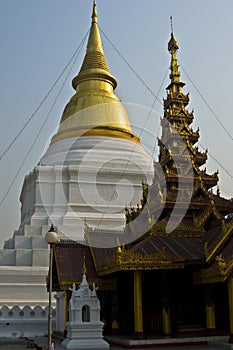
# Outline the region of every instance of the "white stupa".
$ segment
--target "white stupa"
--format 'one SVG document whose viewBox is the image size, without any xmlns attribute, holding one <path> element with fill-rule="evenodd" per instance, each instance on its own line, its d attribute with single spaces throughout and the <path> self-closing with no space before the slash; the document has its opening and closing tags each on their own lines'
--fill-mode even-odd
<svg viewBox="0 0 233 350">
<path fill-rule="evenodd" d="M 16 310 L 17 318 L 22 320 L 25 315 L 23 310 L 27 306 L 31 311 L 26 314 L 32 329 L 28 333 L 33 334 L 33 321 L 34 309 L 38 304 L 42 309 L 38 312 L 44 325 L 40 333 L 47 332 L 46 324 L 47 320 L 43 308 L 48 304 L 48 297 L 45 284 L 45 280 L 48 270 L 48 248 L 44 237 L 52 222 L 57 228 L 59 237 L 79 240 L 83 240 L 84 228 L 84 221 L 93 228 L 104 228 L 109 230 L 109 234 L 115 230 L 123 230 L 125 224 L 124 207 L 140 203 L 142 191 L 142 180 L 150 183 L 153 176 L 153 160 L 147 155 L 142 146 L 139 139 L 132 131 L 125 108 L 113 91 L 117 85 L 117 81 L 110 73 L 103 50 L 97 20 L 96 4 L 93 8 L 92 21 L 85 57 L 79 73 L 73 80 L 72 84 L 75 90 L 75 94 L 65 107 L 57 134 L 53 136 L 49 148 L 42 157 L 40 162 L 25 179 L 20 198 L 22 204 L 21 211 L 21 222 L 19 228 L 9 240 L 5 242 L 4 249 L 0 250 L 0 292 L 1 308 L 5 307 L 4 316 L 0 308 L 0 322 L 3 328 L 2 336 L 12 334 Z M 15 310 L 14 304 L 21 309 Z M 18 335 L 22 333 L 19 328 Z M 37 325 L 39 318 L 37 314 Z"/>
</svg>

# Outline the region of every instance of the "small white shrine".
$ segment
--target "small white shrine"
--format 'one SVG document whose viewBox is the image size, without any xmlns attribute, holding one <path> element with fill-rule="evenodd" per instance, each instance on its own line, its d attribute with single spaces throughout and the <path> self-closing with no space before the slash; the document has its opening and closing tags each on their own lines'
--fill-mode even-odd
<svg viewBox="0 0 233 350">
<path fill-rule="evenodd" d="M 69 305 L 69 322 L 67 322 L 67 337 L 62 344 L 63 348 L 68 349 L 86 349 L 105 350 L 110 348 L 109 344 L 103 339 L 103 322 L 100 321 L 100 303 L 96 292 L 97 288 L 93 282 L 92 290 L 88 284 L 84 268 L 83 272 L 82 281 L 78 290 L 73 283 L 72 294 Z"/>
</svg>

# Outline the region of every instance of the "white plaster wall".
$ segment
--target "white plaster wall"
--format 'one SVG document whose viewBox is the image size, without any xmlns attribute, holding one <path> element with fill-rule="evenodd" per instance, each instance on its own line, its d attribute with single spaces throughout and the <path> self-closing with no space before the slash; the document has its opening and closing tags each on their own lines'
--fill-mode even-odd
<svg viewBox="0 0 233 350">
<path fill-rule="evenodd" d="M 48 334 L 48 307 L 44 308 L 40 306 L 30 307 L 28 304 L 23 307 L 19 307 L 18 305 L 11 306 L 13 307 L 6 306 L 0 307 L 0 330 L 1 328 L 0 337 L 3 338 L 12 338 L 27 337 L 44 336 Z M 55 329 L 55 319 L 56 313 L 55 309 L 53 309 L 53 329 Z"/>
<path fill-rule="evenodd" d="M 48 303 L 48 295 L 46 287 L 46 276 L 48 272 L 48 267 L 34 266 L 36 267 L 26 266 L 2 266 L 0 270 L 0 307 L 5 305 L 12 306 L 17 304 L 21 307 L 25 305 L 33 306 L 37 305 L 46 306 Z"/>
<path fill-rule="evenodd" d="M 62 332 L 63 334 L 65 327 L 65 292 L 63 291 L 61 292 L 57 292 L 54 296 L 56 300 L 56 331 Z"/>
</svg>

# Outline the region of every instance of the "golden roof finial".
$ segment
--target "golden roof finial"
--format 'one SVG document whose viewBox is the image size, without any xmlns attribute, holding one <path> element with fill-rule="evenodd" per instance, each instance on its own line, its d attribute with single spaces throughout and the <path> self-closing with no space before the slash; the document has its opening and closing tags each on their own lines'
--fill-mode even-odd
<svg viewBox="0 0 233 350">
<path fill-rule="evenodd" d="M 117 240 L 117 252 L 120 253 L 122 252 L 121 245 L 118 237 Z"/>
<path fill-rule="evenodd" d="M 176 57 L 179 46 L 178 42 L 175 38 L 173 32 L 173 20 L 172 16 L 170 16 L 171 32 L 171 38 L 168 43 L 168 51 L 170 52 L 171 56 L 171 64 L 170 68 L 171 72 L 170 77 L 172 82 L 179 82 L 180 75 L 178 62 L 177 61 L 177 57 Z"/>
<path fill-rule="evenodd" d="M 92 24 L 93 22 L 97 23 L 98 18 L 96 4 L 96 0 L 93 1 L 93 5 L 92 20 Z"/>
<path fill-rule="evenodd" d="M 172 54 L 176 53 L 176 52 L 179 48 L 178 43 L 179 42 L 175 40 L 173 30 L 173 18 L 174 17 L 170 16 L 171 33 L 171 38 L 168 44 L 168 51 Z"/>
<path fill-rule="evenodd" d="M 84 218 L 84 237 L 85 239 L 88 233 L 88 226 L 86 218 Z"/>
<path fill-rule="evenodd" d="M 82 272 L 85 276 L 87 271 L 86 266 L 86 256 L 84 251 L 83 256 L 83 265 Z"/>
</svg>

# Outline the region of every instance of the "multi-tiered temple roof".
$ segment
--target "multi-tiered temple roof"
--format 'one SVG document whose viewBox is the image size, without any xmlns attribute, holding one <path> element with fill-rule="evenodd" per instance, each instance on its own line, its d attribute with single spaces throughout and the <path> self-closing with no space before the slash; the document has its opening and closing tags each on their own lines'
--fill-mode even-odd
<svg viewBox="0 0 233 350">
<path fill-rule="evenodd" d="M 136 210 L 126 210 L 127 222 L 132 222 L 137 216 L 140 220 L 146 220 L 145 216 L 151 215 L 147 219 L 153 219 L 152 216 L 157 219 L 155 224 L 150 228 L 150 235 L 162 234 L 166 234 L 169 221 L 171 226 L 174 221 L 173 230 L 170 230 L 169 234 L 179 236 L 203 237 L 212 226 L 218 226 L 225 222 L 225 217 L 232 212 L 233 206 L 232 201 L 221 198 L 218 187 L 215 194 L 213 189 L 218 183 L 218 171 L 213 174 L 208 174 L 204 166 L 207 159 L 207 151 L 201 152 L 196 144 L 200 138 L 199 129 L 195 131 L 191 127 L 194 117 L 194 112 L 189 112 L 187 108 L 189 101 L 189 94 L 184 94 L 183 89 L 185 84 L 180 81 L 180 74 L 177 59 L 178 43 L 175 39 L 172 32 L 171 38 L 168 44 L 168 49 L 171 55 L 170 76 L 170 83 L 167 88 L 167 95 L 164 101 L 164 114 L 161 121 L 162 129 L 162 135 L 158 142 L 159 146 L 159 166 L 155 167 L 157 176 L 152 187 L 148 187 L 144 184 L 144 198 L 140 207 Z M 146 205 L 148 210 L 143 210 Z M 163 175 L 161 178 L 161 169 Z"/>
</svg>

